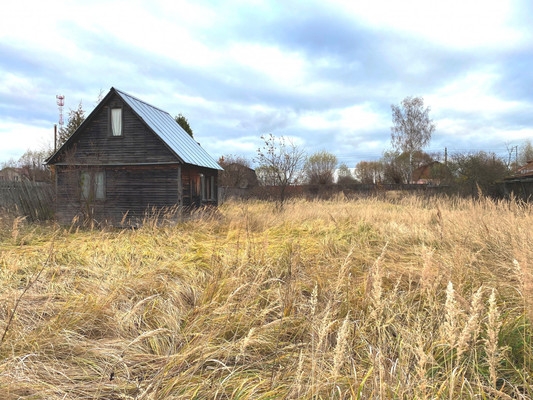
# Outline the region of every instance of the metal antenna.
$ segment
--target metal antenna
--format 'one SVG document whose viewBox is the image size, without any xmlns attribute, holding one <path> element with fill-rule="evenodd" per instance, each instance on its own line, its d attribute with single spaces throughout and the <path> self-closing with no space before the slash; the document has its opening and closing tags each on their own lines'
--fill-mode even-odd
<svg viewBox="0 0 533 400">
<path fill-rule="evenodd" d="M 65 96 L 63 95 L 56 95 L 57 103 L 59 111 L 59 123 L 60 129 L 62 128 L 64 123 L 63 120 L 63 112 L 64 100 Z"/>
</svg>

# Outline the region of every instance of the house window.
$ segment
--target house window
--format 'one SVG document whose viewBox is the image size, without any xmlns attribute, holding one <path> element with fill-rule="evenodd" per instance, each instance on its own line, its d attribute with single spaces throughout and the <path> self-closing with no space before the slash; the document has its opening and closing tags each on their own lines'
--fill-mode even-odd
<svg viewBox="0 0 533 400">
<path fill-rule="evenodd" d="M 207 178 L 204 174 L 200 174 L 201 182 L 201 190 L 202 200 L 206 201 L 209 200 L 214 200 L 214 176 L 208 177 Z"/>
<path fill-rule="evenodd" d="M 105 199 L 105 171 L 94 171 L 96 172 L 83 171 L 80 176 L 81 196 L 82 199 L 91 201 L 94 200 L 101 200 Z"/>
<path fill-rule="evenodd" d="M 112 136 L 122 136 L 122 109 L 120 108 L 114 108 L 112 109 L 111 110 L 111 128 Z"/>
<path fill-rule="evenodd" d="M 206 200 L 206 180 L 204 174 L 200 174 L 201 188 L 201 196 L 202 200 Z"/>
</svg>

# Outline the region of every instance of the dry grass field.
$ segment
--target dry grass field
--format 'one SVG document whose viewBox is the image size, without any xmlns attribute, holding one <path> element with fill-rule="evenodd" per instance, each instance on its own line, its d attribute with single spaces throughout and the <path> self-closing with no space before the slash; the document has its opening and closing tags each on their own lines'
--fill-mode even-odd
<svg viewBox="0 0 533 400">
<path fill-rule="evenodd" d="M 266 202 L 228 202 L 215 214 L 200 214 L 177 224 L 149 221 L 136 230 L 92 230 L 27 224 L 22 220 L 0 216 L 0 398 L 5 399 L 459 399 L 532 399 L 533 395 L 533 206 L 487 200 L 405 198 L 320 201 L 290 201 L 280 213 Z"/>
</svg>

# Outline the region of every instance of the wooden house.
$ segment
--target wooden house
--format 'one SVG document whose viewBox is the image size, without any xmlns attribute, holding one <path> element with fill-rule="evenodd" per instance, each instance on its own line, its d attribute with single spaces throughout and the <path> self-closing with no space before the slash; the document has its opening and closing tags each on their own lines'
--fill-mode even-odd
<svg viewBox="0 0 533 400">
<path fill-rule="evenodd" d="M 46 162 L 53 170 L 55 176 L 56 198 L 56 218 L 61 223 L 67 224 L 76 219 L 111 224 L 128 224 L 137 223 L 149 213 L 176 206 L 191 208 L 207 205 L 217 206 L 217 182 L 220 166 L 190 135 L 185 132 L 170 114 L 112 87 L 109 92 L 73 134 Z"/>
<path fill-rule="evenodd" d="M 529 201 L 533 198 L 533 160 L 529 160 L 526 164 L 519 168 L 511 175 L 503 179 L 503 181 L 495 184 L 501 189 L 501 194 L 509 199 L 511 195 L 517 198 Z"/>
<path fill-rule="evenodd" d="M 533 160 L 529 160 L 525 165 L 517 169 L 515 173 L 510 177 L 508 179 L 532 178 L 533 178 Z"/>
<path fill-rule="evenodd" d="M 7 167 L 0 170 L 0 181 L 22 181 L 26 179 L 26 177 L 22 168 Z"/>
</svg>

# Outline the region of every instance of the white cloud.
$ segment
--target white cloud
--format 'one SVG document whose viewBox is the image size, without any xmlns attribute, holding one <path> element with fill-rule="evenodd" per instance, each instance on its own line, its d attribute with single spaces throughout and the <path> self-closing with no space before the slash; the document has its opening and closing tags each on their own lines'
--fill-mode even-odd
<svg viewBox="0 0 533 400">
<path fill-rule="evenodd" d="M 489 67 L 484 70 L 479 70 L 470 72 L 459 78 L 443 86 L 434 93 L 426 97 L 426 102 L 434 110 L 440 114 L 447 111 L 452 110 L 462 113 L 476 113 L 480 115 L 492 116 L 496 113 L 501 113 L 519 109 L 524 106 L 519 101 L 513 100 L 506 100 L 497 94 L 492 92 L 492 88 L 499 78 L 498 74 Z"/>
<path fill-rule="evenodd" d="M 381 115 L 370 109 L 369 105 L 356 105 L 340 109 L 334 109 L 326 111 L 314 112 L 308 112 L 299 117 L 299 125 L 303 128 L 313 130 L 327 130 L 336 129 L 340 133 L 348 131 L 350 132 L 375 128 L 382 125 Z"/>
<path fill-rule="evenodd" d="M 260 138 L 253 136 L 243 136 L 239 138 L 225 138 L 209 137 L 210 140 L 203 145 L 206 149 L 211 151 L 213 155 L 219 154 L 220 155 L 231 155 L 229 154 L 237 155 L 255 153 L 260 146 Z M 221 151 L 221 149 L 227 149 L 227 152 Z"/>
<path fill-rule="evenodd" d="M 230 0 L 219 4 L 209 1 L 171 0 L 92 0 L 52 0 L 44 2 L 22 0 L 4 3 L 0 19 L 0 162 L 18 150 L 20 156 L 28 146 L 39 146 L 38 136 L 51 137 L 53 124 L 57 119 L 56 93 L 66 95 L 65 114 L 82 99 L 85 110 L 91 107 L 100 89 L 115 86 L 169 112 L 183 112 L 190 120 L 201 144 L 216 153 L 255 153 L 260 134 L 266 132 L 293 137 L 312 151 L 324 149 L 338 155 L 351 165 L 358 159 L 380 154 L 390 143 L 390 103 L 396 103 L 403 96 L 422 93 L 438 124 L 436 135 L 444 146 L 462 137 L 482 148 L 484 144 L 532 134 L 532 103 L 526 88 L 531 86 L 531 27 L 528 0 L 490 1 L 470 0 L 431 1 L 421 0 L 357 2 L 338 0 L 310 5 L 296 0 L 281 4 L 267 0 Z M 507 86 L 504 72 L 512 81 Z"/>
<path fill-rule="evenodd" d="M 231 63 L 235 63 L 250 69 L 274 84 L 280 86 L 290 85 L 291 87 L 295 87 L 304 82 L 306 75 L 306 61 L 299 53 L 283 51 L 276 46 L 251 43 L 234 43 L 227 51 L 227 61 Z"/>
<path fill-rule="evenodd" d="M 382 30 L 391 30 L 403 32 L 447 46 L 462 49 L 499 46 L 510 47 L 522 42 L 523 36 L 512 25 L 510 20 L 513 7 L 512 1 L 458 0 L 438 1 L 416 0 L 395 1 L 385 0 L 375 0 L 371 2 L 360 3 L 349 0 L 332 0 L 343 7 L 349 12 L 361 23 Z"/>
<path fill-rule="evenodd" d="M 35 95 L 38 90 L 33 80 L 28 77 L 21 74 L 4 71 L 0 74 L 0 94 L 7 97 L 7 95 L 25 98 L 29 98 Z"/>
<path fill-rule="evenodd" d="M 54 135 L 53 128 L 44 128 L 41 126 L 34 126 L 23 123 L 8 121 L 0 121 L 0 136 L 2 139 L 2 149 L 0 161 L 11 159 L 18 160 L 23 153 L 29 149 L 36 150 L 47 149 L 53 147 L 53 139 Z"/>
</svg>

